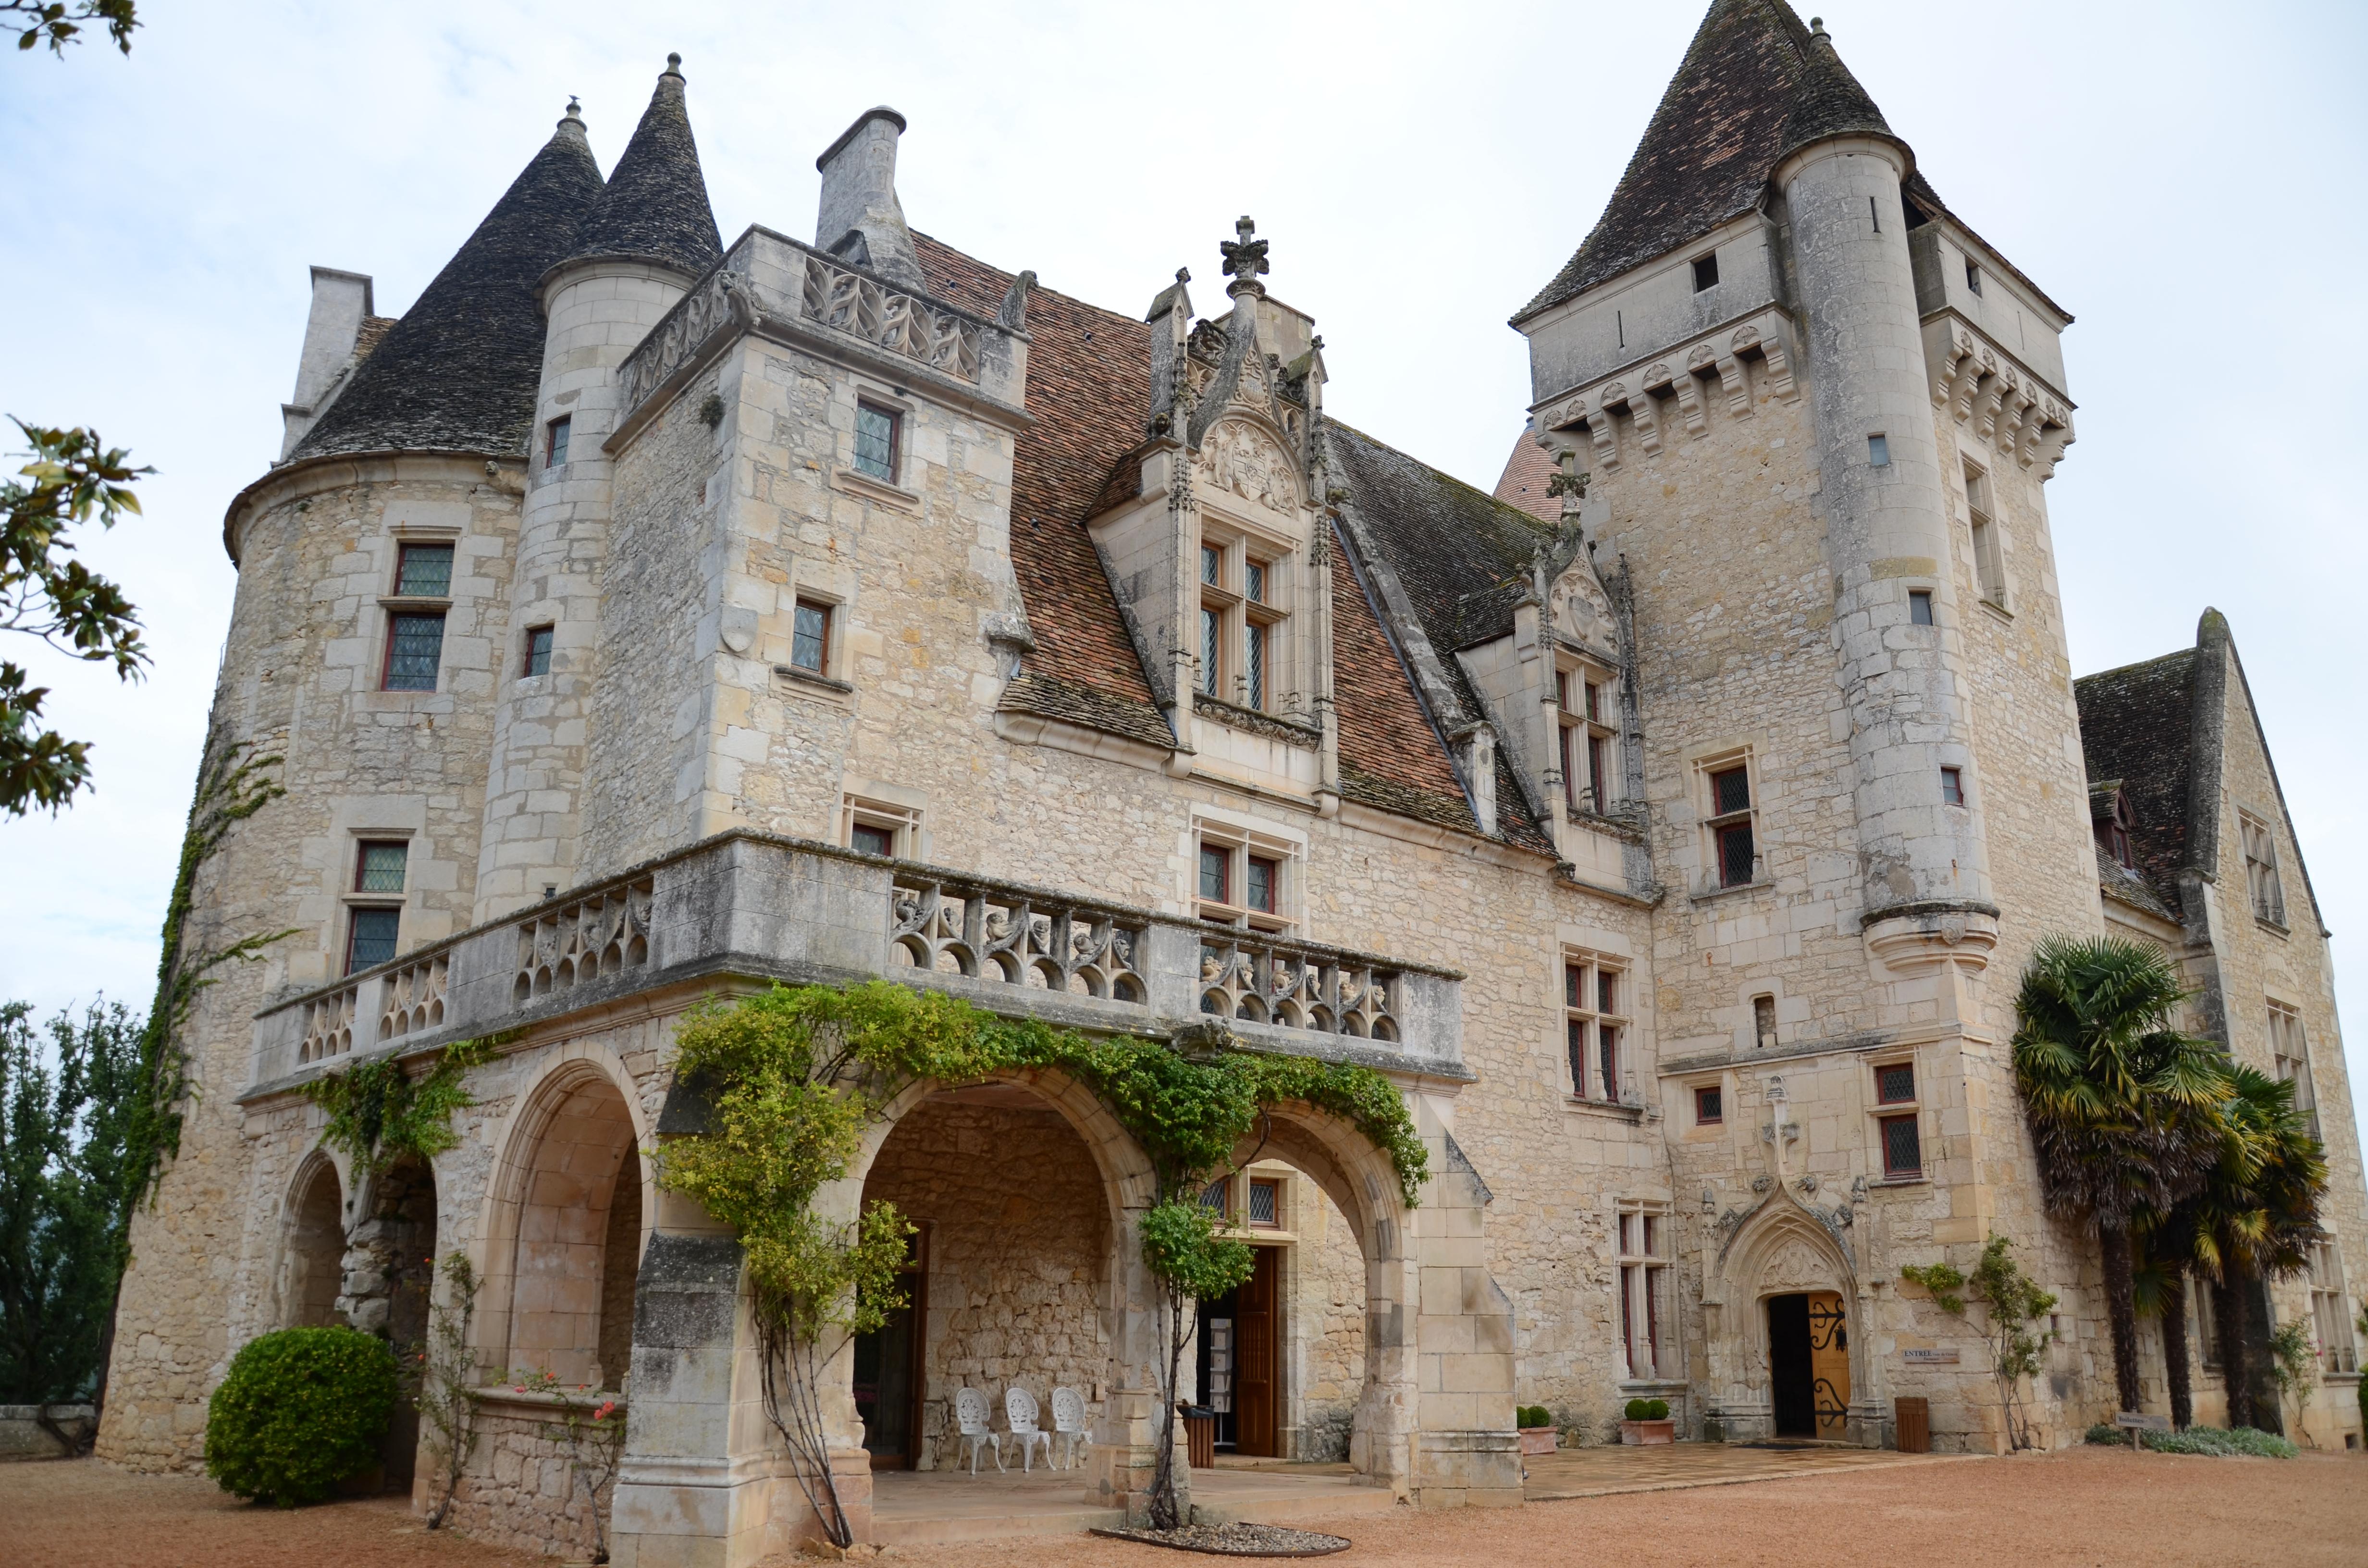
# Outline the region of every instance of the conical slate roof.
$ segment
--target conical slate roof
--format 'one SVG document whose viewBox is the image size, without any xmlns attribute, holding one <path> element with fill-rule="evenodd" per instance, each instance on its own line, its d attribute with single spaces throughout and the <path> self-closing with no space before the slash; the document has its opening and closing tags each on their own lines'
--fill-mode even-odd
<svg viewBox="0 0 2368 1568">
<path fill-rule="evenodd" d="M 652 100 L 567 257 L 570 261 L 599 257 L 654 261 L 696 276 L 705 273 L 722 256 L 720 233 L 712 210 L 685 104 L 685 82 L 678 70 L 680 55 L 670 55 L 668 68 L 659 78 Z"/>
<path fill-rule="evenodd" d="M 1517 323 L 1699 235 L 1755 207 L 1785 153 L 1825 137 L 1850 131 L 1891 135 L 1879 108 L 1840 60 L 1822 29 L 1813 34 L 1784 0 L 1714 0 L 1600 221 L 1567 265 L 1514 319 Z"/>
<path fill-rule="evenodd" d="M 352 381 L 290 453 L 290 460 L 343 453 L 391 450 L 455 450 L 502 456 L 524 453 L 533 421 L 545 334 L 538 281 L 569 250 L 603 187 L 581 122 L 571 114 L 355 374 Z"/>
</svg>

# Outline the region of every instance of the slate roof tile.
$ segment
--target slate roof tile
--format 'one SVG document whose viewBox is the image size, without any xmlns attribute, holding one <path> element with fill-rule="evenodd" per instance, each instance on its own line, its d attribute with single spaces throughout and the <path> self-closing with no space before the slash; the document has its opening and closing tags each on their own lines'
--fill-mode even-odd
<svg viewBox="0 0 2368 1568">
<path fill-rule="evenodd" d="M 569 247 L 602 188 L 598 169 L 578 122 L 564 121 L 464 243 L 354 373 L 352 381 L 290 452 L 290 460 L 381 450 L 457 451 L 501 457 L 523 456 L 533 422 L 545 333 L 539 296 L 540 278 Z"/>
<path fill-rule="evenodd" d="M 2192 647 L 2152 660 L 2078 678 L 2075 689 L 2087 776 L 2091 781 L 2119 780 L 2133 816 L 2132 846 L 2140 877 L 2173 919 L 2181 908 L 2178 875 L 2186 862 L 2190 783 L 2192 758 L 2192 687 L 2197 653 Z"/>
<path fill-rule="evenodd" d="M 649 105 L 580 231 L 566 259 L 626 258 L 654 261 L 699 278 L 721 258 L 723 251 L 686 106 L 684 83 L 676 55 L 659 78 Z"/>
</svg>

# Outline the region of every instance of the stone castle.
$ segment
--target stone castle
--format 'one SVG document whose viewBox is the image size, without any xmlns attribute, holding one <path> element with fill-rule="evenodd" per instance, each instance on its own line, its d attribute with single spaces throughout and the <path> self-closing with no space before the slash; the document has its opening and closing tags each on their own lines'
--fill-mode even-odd
<svg viewBox="0 0 2368 1568">
<path fill-rule="evenodd" d="M 2328 1142 L 2332 1240 L 2253 1319 L 2311 1322 L 2325 1388 L 2305 1418 L 2320 1446 L 2357 1446 L 2353 1331 L 2368 1216 L 2322 922 L 2226 622 L 2206 612 L 2192 649 L 2076 681 L 2069 667 L 2044 489 L 2075 434 L 2058 305 L 1945 203 L 1822 30 L 1777 0 L 1715 0 L 1594 231 L 1512 324 L 1531 344 L 1533 400 L 1494 495 L 1330 418 L 1315 320 L 1269 290 L 1269 246 L 1247 218 L 1219 249 L 1222 291 L 1179 269 L 1137 312 L 1088 305 L 910 227 L 894 187 L 904 117 L 872 108 L 825 151 L 812 243 L 759 226 L 721 243 L 674 65 L 605 181 L 575 108 L 404 317 L 375 316 L 369 278 L 318 267 L 282 454 L 227 510 L 238 591 L 213 709 L 213 756 L 263 758 L 285 794 L 232 829 L 198 877 L 188 951 L 290 930 L 199 994 L 184 1037 L 197 1094 L 125 1282 L 99 1452 L 146 1468 L 198 1459 L 207 1396 L 240 1344 L 276 1326 L 343 1322 L 414 1340 L 428 1312 L 425 1258 L 464 1249 L 487 1282 L 475 1320 L 488 1431 L 455 1518 L 496 1540 L 575 1551 L 539 1403 L 497 1370 L 530 1367 L 624 1396 L 633 1434 L 611 1506 L 618 1562 L 748 1562 L 812 1528 L 765 1420 L 732 1238 L 653 1179 L 652 1153 L 683 1120 L 669 1066 L 674 1020 L 717 992 L 884 976 L 1092 1032 L 1169 1036 L 1223 1018 L 1235 1047 L 1370 1063 L 1403 1087 L 1436 1175 L 1409 1210 L 1376 1153 L 1319 1113 L 1292 1116 L 1211 1200 L 1259 1248 L 1258 1278 L 1201 1312 L 1194 1396 L 1237 1453 L 1348 1460 L 1372 1486 L 1430 1506 L 1520 1501 L 1514 1403 L 1547 1405 L 1570 1441 L 1600 1440 L 1633 1396 L 1668 1400 L 1680 1436 L 1896 1441 L 1896 1400 L 1926 1399 L 1935 1447 L 1989 1450 L 2004 1433 L 1981 1334 L 1900 1276 L 2005 1236 L 2061 1305 L 2030 1404 L 2044 1442 L 2067 1443 L 2115 1404 L 2094 1242 L 2044 1211 L 2008 1061 L 2016 977 L 2041 936 L 2112 932 L 2160 944 L 2194 987 L 2192 1026 L 2296 1084 Z M 850 1355 L 834 1409 L 841 1489 L 871 1531 L 876 1473 L 956 1464 L 955 1392 L 1076 1389 L 1087 1410 L 1083 1494 L 1111 1510 L 1140 1500 L 1156 1432 L 1143 1157 L 1089 1095 L 1042 1076 L 915 1089 L 872 1133 L 831 1212 L 888 1196 L 922 1223 L 912 1310 Z M 489 1037 L 452 1151 L 372 1176 L 322 1146 L 310 1079 Z"/>
</svg>

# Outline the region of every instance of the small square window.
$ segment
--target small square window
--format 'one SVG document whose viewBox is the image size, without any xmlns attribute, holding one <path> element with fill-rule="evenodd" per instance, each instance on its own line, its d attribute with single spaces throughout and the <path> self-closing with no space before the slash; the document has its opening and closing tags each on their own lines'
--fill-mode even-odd
<svg viewBox="0 0 2368 1568">
<path fill-rule="evenodd" d="M 441 598 L 449 597 L 453 573 L 454 547 L 449 543 L 423 544 L 407 543 L 399 546 L 395 597 Z"/>
<path fill-rule="evenodd" d="M 375 841 L 359 844 L 355 891 L 367 893 L 400 893 L 404 890 L 408 844 L 404 841 Z"/>
<path fill-rule="evenodd" d="M 1965 263 L 1965 279 L 1968 291 L 1976 296 L 1980 296 L 1983 292 L 1981 267 L 1969 258 Z"/>
<path fill-rule="evenodd" d="M 1714 814 L 1722 816 L 1750 809 L 1750 796 L 1748 768 L 1736 766 L 1713 774 L 1710 780 L 1713 791 Z"/>
<path fill-rule="evenodd" d="M 1962 781 L 1962 772 L 1960 768 L 1944 767 L 1941 770 L 1942 796 L 1945 803 L 1962 807 L 1965 802 Z"/>
<path fill-rule="evenodd" d="M 1715 286 L 1720 281 L 1716 252 L 1712 252 L 1695 259 L 1692 264 L 1693 290 L 1697 292 L 1704 291 Z"/>
<path fill-rule="evenodd" d="M 851 847 L 860 852 L 892 858 L 895 852 L 895 832 L 885 826 L 859 821 L 851 826 Z"/>
<path fill-rule="evenodd" d="M 1908 596 L 1911 624 L 1920 626 L 1930 626 L 1934 624 L 1931 592 L 1925 590 L 1911 590 Z"/>
<path fill-rule="evenodd" d="M 1894 1179 L 1921 1176 L 1920 1139 L 1917 1116 L 1907 1115 L 1882 1119 L 1880 1124 L 1885 1177 Z"/>
<path fill-rule="evenodd" d="M 1276 1180 L 1253 1178 L 1248 1185 L 1247 1221 L 1250 1226 L 1263 1228 L 1280 1228 L 1280 1182 Z"/>
<path fill-rule="evenodd" d="M 833 607 L 815 601 L 801 599 L 795 605 L 791 661 L 792 667 L 817 675 L 827 674 Z"/>
<path fill-rule="evenodd" d="M 1885 1104 L 1911 1103 L 1916 1099 L 1913 1063 L 1896 1063 L 1879 1066 L 1876 1070 L 1878 1102 Z"/>
<path fill-rule="evenodd" d="M 1260 857 L 1247 857 L 1247 907 L 1268 914 L 1275 913 L 1280 879 L 1279 864 L 1276 860 Z"/>
<path fill-rule="evenodd" d="M 1770 994 L 1753 997 L 1754 1035 L 1757 1045 L 1761 1048 L 1772 1047 L 1778 1043 L 1775 999 Z"/>
<path fill-rule="evenodd" d="M 1697 1125 L 1708 1126 L 1723 1124 L 1723 1095 L 1721 1086 L 1713 1085 L 1698 1087 L 1694 1090 L 1694 1108 Z"/>
<path fill-rule="evenodd" d="M 1871 466 L 1877 468 L 1888 467 L 1891 460 L 1886 435 L 1877 434 L 1869 436 L 1868 442 Z"/>
<path fill-rule="evenodd" d="M 529 628 L 526 637 L 523 675 L 529 677 L 543 676 L 549 672 L 554 632 L 552 626 Z"/>
<path fill-rule="evenodd" d="M 443 612 L 397 614 L 391 617 L 387 660 L 381 687 L 389 691 L 436 691 L 446 619 Z"/>
<path fill-rule="evenodd" d="M 895 483 L 898 465 L 902 415 L 867 403 L 858 403 L 856 420 L 855 466 L 861 472 L 886 483 Z"/>
<path fill-rule="evenodd" d="M 572 415 L 564 415 L 549 422 L 547 426 L 545 460 L 547 466 L 563 465 L 568 461 L 571 434 Z"/>
<path fill-rule="evenodd" d="M 1228 903 L 1232 851 L 1223 846 L 1202 845 L 1199 854 L 1199 897 L 1204 901 L 1222 903 Z"/>
<path fill-rule="evenodd" d="M 350 916 L 346 971 L 351 973 L 383 963 L 396 955 L 401 911 L 395 907 L 354 908 Z"/>
</svg>

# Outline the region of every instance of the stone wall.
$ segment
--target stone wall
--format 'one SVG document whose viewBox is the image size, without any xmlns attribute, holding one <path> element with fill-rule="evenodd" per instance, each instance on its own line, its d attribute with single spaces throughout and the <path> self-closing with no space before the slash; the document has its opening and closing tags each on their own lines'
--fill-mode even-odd
<svg viewBox="0 0 2368 1568">
<path fill-rule="evenodd" d="M 497 1389 L 487 1391 L 478 1408 L 479 1446 L 454 1494 L 448 1524 L 458 1532 L 492 1545 L 589 1562 L 595 1547 L 590 1476 L 571 1473 L 569 1444 L 552 1433 L 564 1424 L 564 1411 L 554 1397 Z M 605 1526 L 610 1500 L 605 1488 L 597 1503 Z"/>
<path fill-rule="evenodd" d="M 928 1231 L 921 1469 L 953 1468 L 962 1453 L 952 1399 L 960 1387 L 976 1387 L 989 1397 L 994 1428 L 1004 1430 L 1004 1392 L 1016 1383 L 1036 1397 L 1042 1428 L 1051 1428 L 1051 1390 L 1058 1384 L 1075 1388 L 1087 1400 L 1087 1426 L 1099 1419 L 1110 1353 L 1102 1312 L 1111 1234 L 1103 1184 L 1086 1145 L 1062 1117 L 1019 1091 L 988 1091 L 1014 1103 L 970 1104 L 950 1096 L 934 1097 L 908 1115 L 883 1146 L 865 1182 L 865 1201 L 887 1200 Z"/>
</svg>

